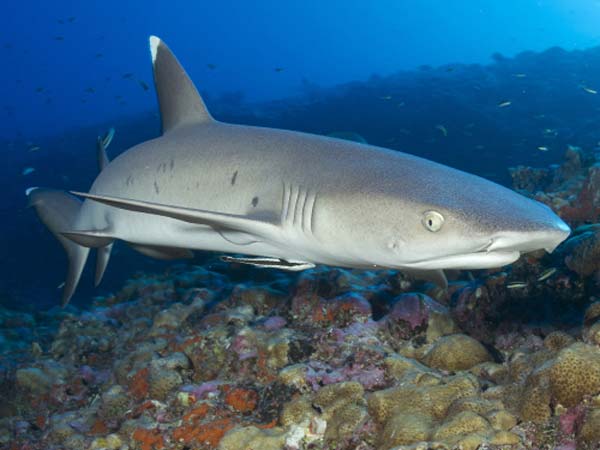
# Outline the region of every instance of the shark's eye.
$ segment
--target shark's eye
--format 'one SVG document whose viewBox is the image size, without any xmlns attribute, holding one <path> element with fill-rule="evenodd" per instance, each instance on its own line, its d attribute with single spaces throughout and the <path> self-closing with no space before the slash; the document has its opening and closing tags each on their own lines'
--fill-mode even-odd
<svg viewBox="0 0 600 450">
<path fill-rule="evenodd" d="M 439 212 L 435 211 L 428 211 L 423 214 L 422 224 L 430 231 L 435 232 L 439 231 L 442 227 L 444 222 L 444 218 Z"/>
</svg>

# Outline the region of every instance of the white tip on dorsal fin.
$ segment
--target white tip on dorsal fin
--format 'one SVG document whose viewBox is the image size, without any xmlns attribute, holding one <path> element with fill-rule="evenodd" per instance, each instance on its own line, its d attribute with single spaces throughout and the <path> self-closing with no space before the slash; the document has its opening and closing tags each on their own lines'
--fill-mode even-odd
<svg viewBox="0 0 600 450">
<path fill-rule="evenodd" d="M 149 41 L 153 66 L 154 78 L 162 122 L 163 134 L 184 125 L 207 122 L 213 120 L 195 86 L 177 59 L 164 42 L 155 36 L 151 36 Z"/>
<path fill-rule="evenodd" d="M 153 66 L 156 59 L 157 49 L 161 41 L 157 36 L 150 36 L 149 40 L 151 53 L 152 60 Z"/>
</svg>

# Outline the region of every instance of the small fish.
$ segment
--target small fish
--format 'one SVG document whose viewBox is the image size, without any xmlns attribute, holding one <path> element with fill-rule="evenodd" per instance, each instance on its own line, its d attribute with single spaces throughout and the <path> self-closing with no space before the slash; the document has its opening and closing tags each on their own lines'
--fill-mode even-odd
<svg viewBox="0 0 600 450">
<path fill-rule="evenodd" d="M 217 66 L 215 64 L 209 63 L 208 65 L 207 63 L 207 68 L 211 70 L 215 70 Z"/>
<path fill-rule="evenodd" d="M 115 130 L 112 126 L 103 137 L 100 137 L 100 139 L 104 148 L 107 148 L 110 144 L 114 138 Z"/>
<path fill-rule="evenodd" d="M 57 41 L 64 41 L 64 37 L 62 36 L 55 36 L 53 39 Z"/>
<path fill-rule="evenodd" d="M 524 73 L 517 73 L 513 75 L 515 78 L 525 78 L 527 75 Z"/>
<path fill-rule="evenodd" d="M 537 149 L 541 151 L 545 151 L 544 152 L 549 150 L 548 147 L 544 146 L 538 146 Z"/>
<path fill-rule="evenodd" d="M 273 69 L 275 70 L 274 71 L 279 73 L 280 72 L 281 72 L 285 69 L 281 67 L 277 67 Z"/>
<path fill-rule="evenodd" d="M 64 24 L 66 22 L 62 19 L 59 19 L 56 21 L 60 24 Z"/>
<path fill-rule="evenodd" d="M 519 281 L 515 282 L 512 282 L 507 284 L 506 287 L 508 289 L 520 289 L 524 288 L 528 286 L 528 283 L 526 282 Z"/>
<path fill-rule="evenodd" d="M 30 147 L 28 151 L 31 152 L 35 152 L 41 149 L 41 147 L 39 146 L 34 146 Z"/>
<path fill-rule="evenodd" d="M 392 96 L 390 95 L 387 95 L 379 97 L 383 100 L 391 100 L 392 98 Z"/>
<path fill-rule="evenodd" d="M 448 132 L 445 126 L 443 125 L 436 125 L 435 128 L 440 131 L 443 135 L 445 137 L 447 137 L 448 136 Z"/>
<path fill-rule="evenodd" d="M 143 89 L 144 91 L 148 91 L 149 89 L 149 87 L 147 83 L 146 83 L 142 80 L 138 80 L 138 81 L 140 85 Z"/>
<path fill-rule="evenodd" d="M 31 348 L 31 352 L 33 356 L 37 357 L 42 355 L 43 353 L 43 351 L 39 343 L 37 342 L 33 342 Z"/>
<path fill-rule="evenodd" d="M 96 53 L 95 57 L 98 58 L 102 58 L 103 56 L 103 54 L 101 53 Z"/>
<path fill-rule="evenodd" d="M 587 92 L 591 94 L 597 94 L 597 90 L 595 90 L 586 86 L 582 86 L 582 89 Z"/>
<path fill-rule="evenodd" d="M 76 17 L 72 16 L 68 18 L 68 20 L 71 24 L 72 23 L 76 20 Z"/>
<path fill-rule="evenodd" d="M 95 88 L 91 87 L 89 87 L 85 89 L 85 92 L 88 93 L 95 93 Z"/>
<path fill-rule="evenodd" d="M 510 101 L 503 101 L 498 104 L 498 107 L 502 108 L 510 106 L 513 103 Z"/>
<path fill-rule="evenodd" d="M 543 271 L 537 279 L 537 281 L 541 282 L 549 278 L 554 275 L 557 271 L 557 268 L 553 267 L 551 268 L 549 268 Z"/>
<path fill-rule="evenodd" d="M 40 93 L 44 91 L 44 87 L 37 87 L 35 90 L 36 93 Z"/>
<path fill-rule="evenodd" d="M 27 167 L 23 169 L 22 174 L 24 176 L 28 175 L 34 172 L 35 170 L 35 168 L 31 167 Z"/>
<path fill-rule="evenodd" d="M 122 76 L 123 79 L 129 79 L 133 77 L 133 73 L 124 73 Z"/>
<path fill-rule="evenodd" d="M 61 289 L 65 286 L 65 282 L 60 283 L 57 287 L 57 289 Z"/>
</svg>

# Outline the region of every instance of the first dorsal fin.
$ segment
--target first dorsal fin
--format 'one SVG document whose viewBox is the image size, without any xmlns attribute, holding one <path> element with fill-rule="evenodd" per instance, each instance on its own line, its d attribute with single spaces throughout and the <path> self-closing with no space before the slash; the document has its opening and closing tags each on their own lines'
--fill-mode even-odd
<svg viewBox="0 0 600 450">
<path fill-rule="evenodd" d="M 162 122 L 163 134 L 185 125 L 208 122 L 213 120 L 195 86 L 177 59 L 164 42 L 156 36 L 150 36 L 150 46 L 153 66 L 154 78 Z"/>
</svg>

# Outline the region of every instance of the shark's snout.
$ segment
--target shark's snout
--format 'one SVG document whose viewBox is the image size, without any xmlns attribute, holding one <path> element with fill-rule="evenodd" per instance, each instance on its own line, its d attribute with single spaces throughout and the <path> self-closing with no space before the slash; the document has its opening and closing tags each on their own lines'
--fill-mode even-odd
<svg viewBox="0 0 600 450">
<path fill-rule="evenodd" d="M 490 244 L 486 250 L 487 252 L 502 251 L 516 251 L 523 253 L 541 249 L 544 249 L 550 253 L 571 234 L 571 228 L 560 218 L 552 213 L 552 220 L 544 221 L 543 224 L 537 224 L 526 231 L 512 232 L 511 231 L 499 233 L 493 237 Z"/>
</svg>

